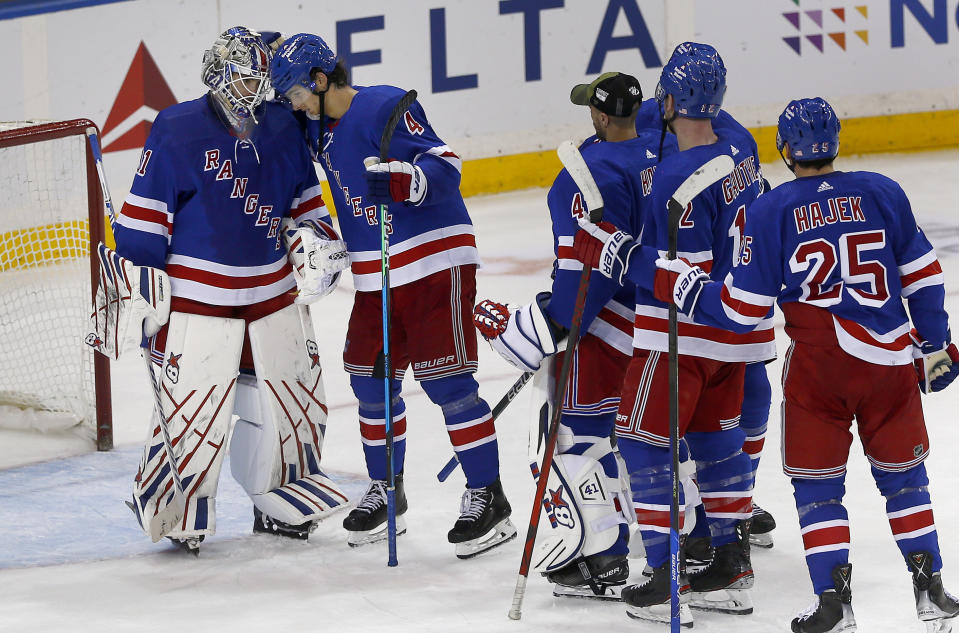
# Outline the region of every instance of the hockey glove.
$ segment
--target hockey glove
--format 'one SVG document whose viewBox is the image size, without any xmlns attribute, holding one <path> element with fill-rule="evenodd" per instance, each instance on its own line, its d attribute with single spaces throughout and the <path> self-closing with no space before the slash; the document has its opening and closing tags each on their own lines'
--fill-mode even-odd
<svg viewBox="0 0 959 633">
<path fill-rule="evenodd" d="M 684 259 L 672 259 L 659 258 L 655 261 L 657 268 L 654 281 L 654 295 L 657 299 L 666 303 L 675 303 L 680 312 L 691 317 L 704 285 L 710 281 L 709 275 L 697 266 L 691 266 Z"/>
<path fill-rule="evenodd" d="M 554 354 L 557 350 L 556 337 L 542 308 L 548 304 L 551 294 L 547 292 L 538 294 L 534 302 L 524 306 L 509 306 L 485 299 L 474 309 L 474 324 L 491 346 L 496 351 L 508 362 L 523 371 L 537 371 L 545 357 Z"/>
<path fill-rule="evenodd" d="M 622 280 L 627 268 L 629 255 L 632 251 L 638 245 L 630 235 L 618 229 L 609 222 L 601 222 L 597 224 L 582 222 L 574 238 L 573 246 L 575 257 L 585 265 L 598 270 L 602 274 L 622 285 Z"/>
<path fill-rule="evenodd" d="M 947 333 L 946 342 L 940 347 L 921 339 L 915 330 L 912 330 L 914 363 L 918 374 L 919 385 L 922 392 L 926 394 L 943 390 L 959 375 L 959 351 L 950 341 L 951 336 Z"/>
<path fill-rule="evenodd" d="M 339 280 L 341 272 L 349 268 L 350 262 L 345 243 L 339 239 L 332 239 L 323 227 L 312 221 L 306 221 L 296 226 L 293 220 L 286 218 L 283 225 L 283 233 L 288 249 L 288 253 L 293 269 L 298 291 L 296 303 L 310 304 L 332 292 Z"/>
<path fill-rule="evenodd" d="M 417 205 L 421 203 L 427 193 L 427 182 L 426 177 L 422 169 L 414 164 L 393 160 L 386 163 L 379 162 L 373 157 L 365 160 L 368 191 L 368 200 L 375 204 L 388 204 L 392 202 L 407 202 L 413 205 Z"/>
</svg>

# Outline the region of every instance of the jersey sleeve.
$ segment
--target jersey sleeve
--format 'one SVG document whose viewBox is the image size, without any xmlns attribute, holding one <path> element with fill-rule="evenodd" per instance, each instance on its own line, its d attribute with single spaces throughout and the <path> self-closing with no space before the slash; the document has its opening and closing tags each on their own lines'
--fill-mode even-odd
<svg viewBox="0 0 959 633">
<path fill-rule="evenodd" d="M 948 316 L 944 308 L 945 289 L 943 272 L 934 249 L 917 223 L 907 197 L 899 185 L 893 181 L 884 178 L 879 190 L 883 193 L 892 212 L 890 220 L 892 246 L 898 268 L 902 298 L 907 302 L 911 319 L 921 337 L 937 346 L 944 344 L 948 335 Z"/>
<path fill-rule="evenodd" d="M 175 148 L 170 147 L 163 119 L 158 117 L 147 140 L 129 193 L 113 226 L 117 253 L 140 266 L 165 267 L 167 252 L 174 229 L 178 197 L 191 195 L 190 191 L 182 191 L 177 179 Z"/>
<path fill-rule="evenodd" d="M 295 194 L 290 206 L 289 215 L 298 225 L 307 224 L 313 224 L 331 239 L 339 239 L 330 214 L 322 198 L 322 188 L 318 178 L 306 144 L 301 143 L 297 165 L 302 175 L 297 184 Z"/>
<path fill-rule="evenodd" d="M 566 328 L 570 328 L 583 265 L 573 255 L 573 242 L 578 226 L 577 219 L 588 216 L 588 212 L 581 192 L 565 168 L 557 177 L 547 196 L 547 201 L 552 222 L 556 260 L 552 289 L 552 296 L 547 312 L 552 319 Z M 609 178 L 609 182 L 597 182 L 604 200 L 604 220 L 628 231 L 630 204 L 624 183 Z M 584 333 L 598 314 L 620 287 L 616 282 L 596 272 L 590 275 L 581 327 Z"/>
<path fill-rule="evenodd" d="M 440 203 L 451 197 L 460 196 L 459 188 L 461 179 L 462 160 L 452 149 L 441 140 L 432 128 L 421 105 L 415 101 L 399 121 L 390 142 L 389 158 L 412 163 L 422 169 L 427 181 L 427 193 L 417 206 L 422 206 Z M 384 108 L 379 118 L 385 122 L 395 102 L 390 101 Z"/>
</svg>

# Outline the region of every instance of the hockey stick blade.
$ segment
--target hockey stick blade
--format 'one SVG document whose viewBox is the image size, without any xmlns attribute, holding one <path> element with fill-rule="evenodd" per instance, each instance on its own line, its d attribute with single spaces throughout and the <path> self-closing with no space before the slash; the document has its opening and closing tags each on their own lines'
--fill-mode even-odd
<svg viewBox="0 0 959 633">
<path fill-rule="evenodd" d="M 160 385 L 153 371 L 152 363 L 148 352 L 143 352 L 142 356 L 149 375 L 154 396 L 154 413 L 157 417 L 165 451 L 171 472 L 173 487 L 173 497 L 163 509 L 152 516 L 148 522 L 148 530 L 153 543 L 158 542 L 182 520 L 186 510 L 186 503 L 166 419 L 163 413 L 160 392 Z"/>
<path fill-rule="evenodd" d="M 734 167 L 733 159 L 727 155 L 720 155 L 706 162 L 694 172 L 681 184 L 671 198 L 684 209 L 697 195 L 720 179 L 731 173 Z"/>
<path fill-rule="evenodd" d="M 604 204 L 601 194 L 581 154 L 575 144 L 567 140 L 562 143 L 557 149 L 557 153 L 562 163 L 583 195 L 585 203 L 590 215 L 590 222 L 597 223 L 601 217 Z"/>
</svg>

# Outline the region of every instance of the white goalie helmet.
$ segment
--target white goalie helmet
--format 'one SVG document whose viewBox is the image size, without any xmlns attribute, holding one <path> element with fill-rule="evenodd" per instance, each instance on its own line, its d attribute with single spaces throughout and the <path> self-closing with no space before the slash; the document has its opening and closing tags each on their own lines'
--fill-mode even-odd
<svg viewBox="0 0 959 633">
<path fill-rule="evenodd" d="M 204 52 L 201 75 L 202 82 L 209 87 L 213 96 L 232 126 L 238 130 L 245 128 L 250 120 L 256 125 L 255 110 L 266 98 L 271 88 L 269 77 L 270 50 L 258 32 L 241 26 L 237 26 L 226 30 L 218 37 L 210 48 Z"/>
</svg>

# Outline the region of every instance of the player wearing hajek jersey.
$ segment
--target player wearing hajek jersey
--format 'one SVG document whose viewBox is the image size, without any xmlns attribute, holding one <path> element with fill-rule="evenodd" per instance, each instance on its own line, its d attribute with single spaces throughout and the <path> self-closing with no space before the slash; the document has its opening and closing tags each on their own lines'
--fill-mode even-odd
<svg viewBox="0 0 959 633">
<path fill-rule="evenodd" d="M 933 631 L 952 630 L 947 620 L 959 614 L 959 603 L 942 588 L 941 561 L 924 463 L 930 449 L 912 359 L 918 358 L 919 380 L 924 392 L 944 389 L 959 373 L 959 353 L 951 343 L 944 303 L 943 275 L 934 250 L 916 222 L 907 197 L 897 182 L 873 172 L 841 172 L 832 166 L 838 152 L 840 124 L 830 105 L 820 98 L 791 101 L 779 119 L 777 145 L 797 179 L 776 188 L 748 209 L 741 264 L 722 280 L 707 282 L 679 262 L 672 270 L 693 282 L 675 295 L 697 322 L 744 333 L 754 328 L 775 301 L 782 309 L 791 341 L 784 368 L 783 441 L 784 471 L 792 480 L 808 567 L 817 601 L 791 623 L 796 633 L 816 633 L 853 630 L 855 626 L 851 605 L 850 529 L 847 511 L 842 503 L 852 417 L 856 418 L 859 434 L 876 483 L 886 500 L 886 510 L 893 536 L 913 577 L 918 616 Z"/>
<path fill-rule="evenodd" d="M 650 254 L 667 249 L 667 202 L 683 181 L 708 160 L 723 154 L 733 157 L 735 171 L 699 194 L 682 213 L 678 231 L 678 255 L 696 262 L 721 279 L 732 267 L 739 249 L 744 212 L 764 188 L 757 156 L 750 151 L 751 137 L 734 128 L 714 129 L 710 123 L 720 110 L 725 88 L 725 65 L 712 46 L 688 42 L 678 46 L 663 69 L 657 91 L 664 118 L 675 134 L 680 151 L 664 159 L 656 171 L 641 247 L 614 227 L 585 225 L 573 244 L 577 258 L 595 267 L 600 261 L 597 252 L 605 251 L 614 264 L 599 267 L 604 274 L 633 281 L 637 285 L 633 344 L 636 349 L 626 376 L 615 428 L 630 475 L 638 520 L 652 575 L 648 582 L 622 590 L 630 617 L 667 621 L 670 596 L 668 558 L 669 509 L 671 504 L 667 356 L 668 307 L 651 293 L 651 266 L 622 267 L 632 257 L 651 263 Z M 751 507 L 752 473 L 749 458 L 742 450 L 745 435 L 739 427 L 745 363 L 773 358 L 775 350 L 771 319 L 768 314 L 756 333 L 736 334 L 679 320 L 679 431 L 696 463 L 696 477 L 715 551 L 707 567 L 679 580 L 684 599 L 694 607 L 739 614 L 752 613 L 748 591 L 753 582 L 748 542 Z M 684 608 L 680 618 L 688 625 L 692 618 Z M 680 508 L 685 505 L 684 492 L 680 489 Z"/>
<path fill-rule="evenodd" d="M 268 91 L 269 51 L 258 33 L 237 26 L 224 32 L 203 57 L 203 80 L 211 90 L 201 98 L 171 106 L 158 114 L 145 145 L 130 192 L 113 227 L 119 256 L 139 266 L 160 269 L 168 275 L 172 300 L 170 322 L 149 340 L 153 362 L 162 367 L 161 390 L 186 502 L 186 514 L 169 536 L 195 550 L 199 540 L 215 531 L 215 496 L 219 471 L 228 443 L 231 414 L 239 414 L 232 441 L 232 471 L 254 500 L 254 529 L 305 539 L 316 520 L 346 503 L 347 499 L 319 469 L 326 414 L 318 351 L 304 305 L 293 305 L 298 278 L 288 256 L 287 240 L 325 242 L 343 251 L 321 198 L 318 180 L 295 119 L 283 105 L 262 102 Z M 135 507 L 142 524 L 166 504 L 174 487 L 158 427 L 153 427 L 135 483 Z M 332 271 L 321 285 L 301 294 L 298 303 L 309 302 L 331 290 L 340 273 Z M 303 412 L 292 419 L 287 411 Z"/>
<path fill-rule="evenodd" d="M 408 366 L 431 400 L 442 409 L 448 433 L 467 479 L 461 514 L 448 536 L 462 558 L 470 557 L 513 538 L 517 532 L 508 519 L 510 510 L 499 479 L 498 449 L 490 408 L 478 395 L 476 335 L 469 318 L 475 296 L 475 272 L 479 262 L 472 225 L 459 189 L 461 160 L 433 131 L 419 102 L 414 102 L 401 118 L 390 143 L 390 162 L 363 166 L 366 160 L 379 154 L 379 141 L 391 112 L 406 91 L 392 86 L 351 86 L 342 64 L 319 36 L 299 33 L 282 43 L 270 67 L 274 84 L 304 116 L 307 143 L 327 174 L 337 204 L 339 224 L 348 247 L 356 292 L 343 359 L 359 404 L 361 435 L 371 485 L 357 506 L 344 521 L 352 545 L 386 538 L 386 476 L 383 362 L 379 204 L 387 204 L 390 241 L 392 411 L 397 475 L 397 532 L 405 530 L 403 518 L 407 505 L 402 484 L 406 426 L 405 405 L 400 395 L 401 379 Z"/>
<path fill-rule="evenodd" d="M 537 540 L 538 552 L 554 548 L 556 538 L 572 541 L 559 558 L 534 556 L 534 561 L 554 584 L 554 595 L 617 598 L 629 575 L 627 557 L 628 524 L 635 521 L 627 479 L 621 473 L 610 441 L 623 378 L 632 350 L 633 287 L 596 274 L 590 277 L 582 323 L 583 335 L 576 347 L 562 413 L 556 456 L 548 487 L 554 495 L 558 486 L 567 484 L 568 504 L 577 504 L 579 486 L 573 478 L 579 473 L 601 471 L 609 502 L 596 517 L 597 505 L 577 505 L 584 518 L 573 530 L 561 522 L 551 522 L 552 530 Z M 543 360 L 557 350 L 557 340 L 566 336 L 570 327 L 583 265 L 572 256 L 572 245 L 578 222 L 588 215 L 583 195 L 566 169 L 560 171 L 547 196 L 553 233 L 555 261 L 551 292 L 542 292 L 527 306 L 507 306 L 487 299 L 474 310 L 474 322 L 483 335 L 504 358 L 524 371 L 546 371 L 544 382 L 554 381 L 565 351 L 558 352 L 540 369 Z M 603 197 L 605 220 L 640 230 L 645 197 L 649 194 L 658 158 L 659 133 L 647 130 L 637 136 L 634 117 L 643 96 L 638 81 L 632 76 L 610 71 L 588 84 L 574 86 L 570 98 L 575 105 L 588 105 L 599 142 L 582 145 L 582 156 Z M 665 151 L 675 151 L 675 140 L 671 138 Z"/>
</svg>

